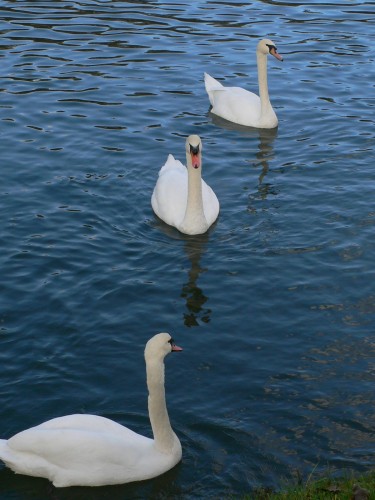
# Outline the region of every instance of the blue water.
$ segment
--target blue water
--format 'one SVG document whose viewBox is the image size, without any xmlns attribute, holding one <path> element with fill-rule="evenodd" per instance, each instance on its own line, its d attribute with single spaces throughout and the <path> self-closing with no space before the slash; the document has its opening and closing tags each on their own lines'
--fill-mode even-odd
<svg viewBox="0 0 375 500">
<path fill-rule="evenodd" d="M 299 477 L 366 472 L 374 467 L 375 280 L 374 263 L 375 224 L 374 117 L 375 56 L 374 1 L 184 2 L 180 1 L 2 1 L 0 8 L 0 137 L 1 159 L 0 210 L 1 217 L 0 342 L 0 437 L 6 438 L 21 430 L 60 415 L 83 412 L 104 415 L 149 436 L 143 351 L 146 340 L 159 331 L 169 331 L 184 351 L 166 359 L 166 389 L 171 422 L 183 445 L 183 460 L 174 470 L 152 481 L 115 487 L 55 489 L 47 480 L 18 476 L 0 467 L 0 499 L 50 499 L 221 498 L 249 493 L 259 487 L 279 488 Z M 218 220 L 205 236 L 187 237 L 164 224 L 153 215 L 150 200 L 157 173 L 170 152 L 183 162 L 185 136 L 199 133 L 204 145 L 203 176 L 217 194 L 222 209 Z M 262 131 L 233 126 L 211 115 L 203 81 L 204 70 L 225 83 L 257 91 L 255 46 L 262 37 L 272 38 L 285 61 L 268 58 L 268 76 L 271 101 L 280 121 L 277 131 Z"/>
</svg>

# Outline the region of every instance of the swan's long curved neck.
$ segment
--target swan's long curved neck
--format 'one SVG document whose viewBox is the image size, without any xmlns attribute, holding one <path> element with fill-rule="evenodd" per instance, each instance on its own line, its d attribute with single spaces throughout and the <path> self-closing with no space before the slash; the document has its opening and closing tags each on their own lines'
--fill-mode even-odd
<svg viewBox="0 0 375 500">
<path fill-rule="evenodd" d="M 187 204 L 184 219 L 182 225 L 183 228 L 195 227 L 196 228 L 201 227 L 203 233 L 206 230 L 208 225 L 204 213 L 202 190 L 201 166 L 197 169 L 193 168 L 190 154 L 187 154 L 188 185 Z"/>
<path fill-rule="evenodd" d="M 261 104 L 262 115 L 267 109 L 271 105 L 269 97 L 267 77 L 267 56 L 261 53 L 257 52 L 257 61 L 258 75 L 259 95 Z"/>
<path fill-rule="evenodd" d="M 164 379 L 164 363 L 159 361 L 149 361 L 146 366 L 147 380 L 147 384 L 149 393 L 148 400 L 148 405 L 149 415 L 154 437 L 155 444 L 158 449 L 165 453 L 169 453 L 172 451 L 175 439 L 175 435 L 172 429 L 169 418 L 166 405 Z"/>
</svg>

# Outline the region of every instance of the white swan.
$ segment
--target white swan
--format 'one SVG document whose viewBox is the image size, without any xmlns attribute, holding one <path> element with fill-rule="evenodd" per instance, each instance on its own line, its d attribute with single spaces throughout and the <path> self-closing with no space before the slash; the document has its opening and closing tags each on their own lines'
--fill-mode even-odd
<svg viewBox="0 0 375 500">
<path fill-rule="evenodd" d="M 175 227 L 181 232 L 189 235 L 193 235 L 205 233 L 218 217 L 219 211 L 219 202 L 214 192 L 201 177 L 202 163 L 202 142 L 198 135 L 190 135 L 186 141 L 186 152 L 187 168 L 170 154 L 164 166 L 160 169 L 158 178 L 151 199 L 152 208 L 158 217 L 168 224 Z"/>
<path fill-rule="evenodd" d="M 80 486 L 98 486 L 125 483 L 153 478 L 169 470 L 179 462 L 182 454 L 180 442 L 171 427 L 166 407 L 164 383 L 164 357 L 172 351 L 179 351 L 183 349 L 175 345 L 170 335 L 166 333 L 158 333 L 146 343 L 145 356 L 148 388 L 149 392 L 148 403 L 149 413 L 154 439 L 144 437 L 117 423 L 101 416 L 80 414 L 56 418 L 19 433 L 7 440 L 0 440 L 0 459 L 10 468 L 17 473 L 27 475 L 47 478 L 57 487 Z"/>
<path fill-rule="evenodd" d="M 241 125 L 259 128 L 275 128 L 278 124 L 278 119 L 272 107 L 269 97 L 267 81 L 267 55 L 270 54 L 282 62 L 282 56 L 277 53 L 276 47 L 272 41 L 268 39 L 263 39 L 258 44 L 256 52 L 257 58 L 259 92 L 259 96 L 240 87 L 225 87 L 219 82 L 205 72 L 205 86 L 212 107 L 211 112 L 227 120 Z"/>
</svg>

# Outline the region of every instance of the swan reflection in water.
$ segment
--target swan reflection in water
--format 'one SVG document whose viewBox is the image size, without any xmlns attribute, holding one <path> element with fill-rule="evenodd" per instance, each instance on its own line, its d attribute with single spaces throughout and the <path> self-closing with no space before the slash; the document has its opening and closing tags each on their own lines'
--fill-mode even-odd
<svg viewBox="0 0 375 500">
<path fill-rule="evenodd" d="M 205 246 L 208 241 L 208 235 L 205 234 L 186 241 L 185 246 L 186 253 L 191 265 L 188 274 L 188 280 L 182 287 L 181 297 L 185 299 L 187 311 L 183 315 L 185 326 L 190 327 L 199 326 L 199 322 L 207 323 L 210 321 L 211 309 L 204 307 L 208 299 L 204 294 L 201 288 L 196 284 L 200 274 L 206 270 L 200 266 L 200 260 L 204 252 Z"/>
<path fill-rule="evenodd" d="M 248 161 L 256 168 L 260 166 L 261 170 L 259 177 L 259 184 L 258 188 L 261 198 L 265 199 L 270 192 L 272 192 L 272 184 L 263 182 L 269 171 L 269 161 L 273 160 L 274 156 L 274 149 L 273 145 L 278 133 L 278 128 L 268 129 L 260 129 L 239 125 L 228 121 L 210 112 L 208 116 L 212 119 L 212 123 L 219 127 L 227 130 L 239 132 L 241 135 L 249 138 L 250 139 L 258 139 L 258 150 L 255 155 L 256 159 Z"/>
<path fill-rule="evenodd" d="M 265 178 L 269 171 L 269 161 L 274 160 L 274 151 L 273 144 L 275 139 L 277 135 L 277 129 L 273 129 L 271 130 L 259 130 L 259 136 L 258 151 L 256 154 L 256 162 L 253 163 L 255 167 L 261 166 L 261 172 L 259 176 L 259 185 L 258 187 L 259 193 L 262 199 L 265 199 L 270 192 L 272 192 L 272 184 L 263 182 Z"/>
<path fill-rule="evenodd" d="M 190 327 L 199 326 L 200 323 L 209 323 L 212 310 L 204 306 L 208 300 L 201 288 L 197 285 L 197 281 L 201 273 L 208 269 L 200 267 L 200 260 L 206 249 L 211 229 L 207 232 L 201 235 L 187 236 L 181 233 L 173 227 L 166 224 L 155 216 L 154 226 L 165 235 L 174 240 L 183 240 L 186 254 L 189 262 L 188 279 L 182 286 L 181 296 L 186 302 L 186 307 L 187 311 L 183 313 L 183 322 L 185 326 Z M 211 227 L 214 228 L 217 222 Z"/>
</svg>

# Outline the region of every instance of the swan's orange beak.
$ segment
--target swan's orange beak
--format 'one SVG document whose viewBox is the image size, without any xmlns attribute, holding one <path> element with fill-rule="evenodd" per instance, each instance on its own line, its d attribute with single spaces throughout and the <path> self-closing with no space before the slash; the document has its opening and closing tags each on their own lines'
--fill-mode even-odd
<svg viewBox="0 0 375 500">
<path fill-rule="evenodd" d="M 200 168 L 201 164 L 201 158 L 199 144 L 197 147 L 193 147 L 190 143 L 190 153 L 192 161 L 192 164 L 193 168 L 197 169 Z"/>
<path fill-rule="evenodd" d="M 283 61 L 283 57 L 279 54 L 278 53 L 276 47 L 271 47 L 270 50 L 270 54 L 274 56 L 277 59 L 281 61 Z"/>
<path fill-rule="evenodd" d="M 193 154 L 191 155 L 192 159 L 192 166 L 196 169 L 198 169 L 200 166 L 200 156 L 198 155 Z"/>
<path fill-rule="evenodd" d="M 174 344 L 172 344 L 172 349 L 170 350 L 177 352 L 184 350 L 180 347 Z"/>
</svg>

